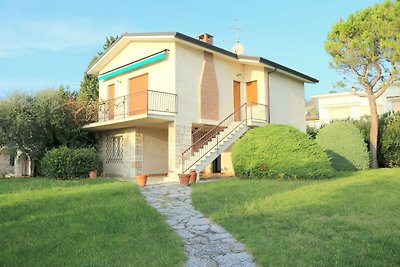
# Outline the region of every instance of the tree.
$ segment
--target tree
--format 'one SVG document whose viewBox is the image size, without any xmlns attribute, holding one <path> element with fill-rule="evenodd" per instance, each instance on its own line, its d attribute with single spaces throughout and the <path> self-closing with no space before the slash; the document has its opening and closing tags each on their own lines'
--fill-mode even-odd
<svg viewBox="0 0 400 267">
<path fill-rule="evenodd" d="M 370 146 L 371 168 L 378 168 L 377 156 L 378 124 L 378 117 L 376 99 L 382 95 L 386 89 L 399 79 L 400 51 L 400 1 L 393 2 L 389 1 L 385 1 L 357 12 L 351 15 L 345 20 L 341 20 L 334 24 L 325 44 L 325 49 L 332 57 L 331 66 L 337 69 L 352 81 L 355 87 L 353 91 L 357 95 L 368 98 L 371 117 L 370 142 Z"/>
<path fill-rule="evenodd" d="M 98 93 L 99 89 L 98 80 L 96 75 L 88 74 L 85 72 L 83 79 L 81 82 L 80 86 L 79 97 L 87 101 L 93 101 L 93 100 L 97 101 L 98 99 Z M 100 56 L 104 54 L 111 45 L 117 40 L 118 40 L 118 36 L 108 36 L 110 37 L 106 37 L 106 41 L 103 45 L 103 50 L 98 52 L 96 56 L 93 57 L 89 64 L 90 67 L 95 62 L 96 62 Z"/>
<path fill-rule="evenodd" d="M 96 138 L 93 134 L 82 130 L 81 127 L 91 121 L 97 112 L 97 108 L 90 109 L 87 105 L 83 105 L 76 101 L 76 94 L 67 91 L 62 87 L 58 89 L 48 89 L 40 91 L 33 95 L 19 92 L 15 92 L 8 97 L 0 100 L 0 144 L 4 145 L 7 151 L 11 155 L 16 155 L 18 151 L 25 153 L 30 159 L 33 172 L 35 164 L 45 153 L 49 149 L 63 145 L 71 147 L 83 147 L 95 144 Z M 86 110 L 82 110 L 77 111 L 76 106 L 84 106 Z"/>
</svg>

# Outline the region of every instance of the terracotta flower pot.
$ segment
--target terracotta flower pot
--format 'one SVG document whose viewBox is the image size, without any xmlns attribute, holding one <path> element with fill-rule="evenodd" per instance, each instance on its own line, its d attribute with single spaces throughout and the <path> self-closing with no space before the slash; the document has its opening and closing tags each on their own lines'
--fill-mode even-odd
<svg viewBox="0 0 400 267">
<path fill-rule="evenodd" d="M 141 187 L 146 186 L 148 176 L 145 174 L 139 174 L 135 176 L 137 185 Z"/>
<path fill-rule="evenodd" d="M 97 177 L 97 172 L 93 170 L 91 171 L 89 171 L 88 176 L 89 174 L 89 178 L 93 179 Z"/>
<path fill-rule="evenodd" d="M 189 183 L 192 184 L 196 183 L 197 173 L 195 170 L 190 170 L 190 179 Z"/>
<path fill-rule="evenodd" d="M 183 186 L 188 186 L 190 178 L 190 174 L 179 174 L 180 185 L 181 184 Z"/>
</svg>

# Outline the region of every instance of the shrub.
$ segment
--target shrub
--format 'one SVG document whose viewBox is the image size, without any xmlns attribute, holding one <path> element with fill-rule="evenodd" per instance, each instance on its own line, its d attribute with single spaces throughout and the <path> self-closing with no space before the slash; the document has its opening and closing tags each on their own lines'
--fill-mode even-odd
<svg viewBox="0 0 400 267">
<path fill-rule="evenodd" d="M 310 126 L 306 126 L 306 133 L 311 139 L 315 139 L 320 129 L 315 127 Z"/>
<path fill-rule="evenodd" d="M 47 152 L 41 161 L 41 168 L 43 176 L 52 177 L 58 179 L 68 179 L 83 178 L 87 177 L 89 171 L 94 170 L 101 172 L 101 161 L 95 149 L 91 148 L 73 148 L 62 147 L 58 148 L 55 148 Z"/>
<path fill-rule="evenodd" d="M 363 137 L 364 142 L 368 145 L 369 145 L 370 133 L 371 123 L 370 116 L 366 115 L 364 115 L 358 120 L 354 119 L 346 120 L 349 121 L 357 127 L 360 131 Z"/>
<path fill-rule="evenodd" d="M 315 141 L 311 139 L 304 133 L 288 125 L 267 125 L 265 126 L 250 130 L 240 139 L 235 143 L 232 149 L 232 158 L 235 174 L 240 177 L 245 178 L 289 179 L 318 179 L 332 176 L 334 171 L 330 164 L 329 159 L 325 152 L 319 147 Z"/>
<path fill-rule="evenodd" d="M 382 116 L 383 123 L 380 129 L 381 134 L 380 135 L 380 140 L 378 154 L 380 160 L 380 164 L 385 167 L 400 167 L 400 113 L 395 114 L 387 114 L 386 116 Z"/>
<path fill-rule="evenodd" d="M 369 165 L 369 156 L 366 144 L 365 144 L 363 136 L 359 129 L 352 123 L 347 121 L 338 121 L 330 124 L 320 130 L 316 138 L 317 143 L 324 149 L 330 158 L 333 166 L 336 170 L 344 171 L 346 170 L 350 171 L 368 169 Z"/>
</svg>

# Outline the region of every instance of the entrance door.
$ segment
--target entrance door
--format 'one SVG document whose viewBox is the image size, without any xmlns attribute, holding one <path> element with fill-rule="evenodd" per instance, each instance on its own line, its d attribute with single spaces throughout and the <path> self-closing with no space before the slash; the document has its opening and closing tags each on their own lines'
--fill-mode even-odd
<svg viewBox="0 0 400 267">
<path fill-rule="evenodd" d="M 217 157 L 212 163 L 212 172 L 215 173 L 221 173 L 221 155 Z"/>
<path fill-rule="evenodd" d="M 247 102 L 249 106 L 253 105 L 255 105 L 251 103 L 258 103 L 257 94 L 257 81 L 246 82 L 246 88 Z"/>
<path fill-rule="evenodd" d="M 146 74 L 136 77 L 130 79 L 130 83 L 129 92 L 130 93 L 129 100 L 129 115 L 133 115 L 146 113 L 147 111 L 147 102 L 148 78 L 148 74 Z"/>
<path fill-rule="evenodd" d="M 110 84 L 112 85 L 108 85 L 108 119 L 110 119 L 110 120 L 114 118 L 114 112 L 115 102 L 114 97 L 115 99 L 115 88 L 114 84 Z"/>
<path fill-rule="evenodd" d="M 240 102 L 240 82 L 236 81 L 233 81 L 233 91 L 234 111 L 237 111 L 234 116 L 234 120 L 236 121 L 240 121 L 241 119 L 241 114 L 239 109 L 241 105 Z"/>
</svg>

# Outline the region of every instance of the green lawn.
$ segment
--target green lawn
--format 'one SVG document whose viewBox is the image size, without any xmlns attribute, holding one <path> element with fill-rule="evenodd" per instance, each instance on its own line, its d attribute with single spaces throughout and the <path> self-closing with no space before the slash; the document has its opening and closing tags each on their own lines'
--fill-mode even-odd
<svg viewBox="0 0 400 267">
<path fill-rule="evenodd" d="M 0 266 L 181 266 L 185 261 L 183 246 L 179 238 L 164 221 L 161 215 L 149 206 L 142 197 L 137 188 L 130 183 L 117 181 L 112 179 L 105 179 L 70 181 L 60 181 L 48 179 L 30 179 L 19 178 L 7 180 L 0 180 Z"/>
<path fill-rule="evenodd" d="M 244 243 L 261 266 L 400 266 L 400 169 L 382 169 L 346 174 L 341 178 L 318 181 L 280 181 L 232 179 L 203 184 L 195 184 L 192 196 L 194 206 L 222 225 Z"/>
</svg>

